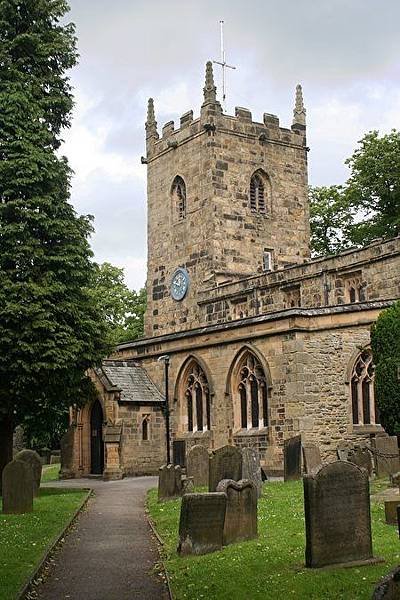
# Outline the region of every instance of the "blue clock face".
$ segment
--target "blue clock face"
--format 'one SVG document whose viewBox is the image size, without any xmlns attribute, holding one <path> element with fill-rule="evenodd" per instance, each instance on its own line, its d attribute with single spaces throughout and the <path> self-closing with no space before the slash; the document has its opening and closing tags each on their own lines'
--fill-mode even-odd
<svg viewBox="0 0 400 600">
<path fill-rule="evenodd" d="M 171 283 L 171 295 L 174 300 L 178 301 L 182 300 L 186 295 L 188 289 L 189 283 L 189 275 L 187 271 L 183 268 L 179 268 L 174 271 Z"/>
</svg>

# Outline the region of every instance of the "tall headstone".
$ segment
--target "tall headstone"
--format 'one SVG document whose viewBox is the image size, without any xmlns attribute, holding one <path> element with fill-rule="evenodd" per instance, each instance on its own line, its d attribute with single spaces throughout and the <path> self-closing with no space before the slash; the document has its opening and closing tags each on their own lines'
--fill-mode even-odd
<svg viewBox="0 0 400 600">
<path fill-rule="evenodd" d="M 168 465 L 163 465 L 159 470 L 158 493 L 158 501 L 161 501 L 175 498 L 181 496 L 182 490 L 182 476 L 181 467 L 170 464 Z"/>
<path fill-rule="evenodd" d="M 247 479 L 253 482 L 256 487 L 257 493 L 257 498 L 260 498 L 262 494 L 262 479 L 260 462 L 259 455 L 254 448 L 247 447 L 242 449 L 242 478 Z"/>
<path fill-rule="evenodd" d="M 400 566 L 398 566 L 378 584 L 375 590 L 373 595 L 372 600 L 399 600 L 400 596 Z"/>
<path fill-rule="evenodd" d="M 64 479 L 68 479 L 74 477 L 74 464 L 73 462 L 74 456 L 73 452 L 74 448 L 74 439 L 75 435 L 74 428 L 70 427 L 67 431 L 62 437 L 60 441 L 61 454 L 60 461 L 61 459 L 60 477 Z"/>
<path fill-rule="evenodd" d="M 301 435 L 299 435 L 288 439 L 284 441 L 284 481 L 297 480 L 301 478 Z"/>
<path fill-rule="evenodd" d="M 369 483 L 368 475 L 366 471 L 349 462 L 337 461 L 323 466 L 317 471 L 303 478 L 304 489 L 305 516 L 306 534 L 306 567 L 323 567 L 329 565 L 341 563 L 371 561 L 372 555 L 371 521 L 370 516 Z"/>
<path fill-rule="evenodd" d="M 27 463 L 31 467 L 33 475 L 33 492 L 35 498 L 38 494 L 38 492 L 40 487 L 42 471 L 42 462 L 40 456 L 33 450 L 26 449 L 17 453 L 14 459 L 22 461 Z"/>
<path fill-rule="evenodd" d="M 242 477 L 242 454 L 240 449 L 234 446 L 226 445 L 213 451 L 209 459 L 209 491 L 212 492 L 216 491 L 219 482 L 224 479 L 232 479 L 236 481 L 240 480 Z"/>
<path fill-rule="evenodd" d="M 310 443 L 304 443 L 302 446 L 304 467 L 305 473 L 309 474 L 317 469 L 322 466 L 322 462 L 319 448 L 316 444 Z"/>
<path fill-rule="evenodd" d="M 223 534 L 225 518 L 227 498 L 225 493 L 213 492 L 215 493 L 191 494 L 186 494 L 182 498 L 179 528 L 179 542 L 177 550 L 180 555 L 196 554 L 197 555 L 208 553 L 222 548 L 223 542 Z"/>
<path fill-rule="evenodd" d="M 352 463 L 362 468 L 366 469 L 370 477 L 372 475 L 373 469 L 371 453 L 368 448 L 355 447 L 349 451 L 347 460 Z"/>
<path fill-rule="evenodd" d="M 2 474 L 3 513 L 8 514 L 20 514 L 32 512 L 33 508 L 33 475 L 32 468 L 28 462 L 14 459 L 13 461 L 7 464 Z"/>
<path fill-rule="evenodd" d="M 381 435 L 383 436 L 378 436 L 372 440 L 372 451 L 374 455 L 375 463 L 375 468 L 377 476 L 379 477 L 392 474 L 398 472 L 400 469 L 399 452 L 397 436 Z"/>
<path fill-rule="evenodd" d="M 197 486 L 208 486 L 209 480 L 209 455 L 208 450 L 203 446 L 199 445 L 195 445 L 187 452 L 187 474 L 189 477 L 193 477 L 194 485 Z"/>
<path fill-rule="evenodd" d="M 226 511 L 224 527 L 224 545 L 251 539 L 257 537 L 257 490 L 255 485 L 252 481 L 243 479 L 237 482 L 232 480 L 223 480 L 218 483 L 217 491 L 225 493 L 227 497 Z"/>
</svg>

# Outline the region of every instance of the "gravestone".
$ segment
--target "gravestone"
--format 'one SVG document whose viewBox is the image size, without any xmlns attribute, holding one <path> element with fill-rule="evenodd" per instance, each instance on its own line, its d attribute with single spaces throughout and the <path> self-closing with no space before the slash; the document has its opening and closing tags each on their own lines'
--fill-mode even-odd
<svg viewBox="0 0 400 600">
<path fill-rule="evenodd" d="M 340 563 L 372 561 L 372 547 L 368 474 L 362 469 L 351 463 L 342 461 L 337 461 L 323 466 L 317 471 L 303 478 L 305 511 L 306 539 L 306 567 L 322 567 Z"/>
<path fill-rule="evenodd" d="M 42 471 L 42 462 L 40 456 L 35 451 L 31 450 L 25 449 L 16 454 L 14 458 L 15 460 L 19 460 L 27 463 L 31 467 L 33 476 L 33 494 L 35 498 L 38 494 L 38 491 L 40 487 Z"/>
<path fill-rule="evenodd" d="M 396 525 L 398 521 L 397 520 L 397 509 L 400 504 L 400 496 L 389 498 L 385 499 L 384 503 L 385 509 L 385 521 L 387 524 Z"/>
<path fill-rule="evenodd" d="M 34 488 L 32 468 L 28 462 L 14 459 L 13 461 L 7 464 L 3 471 L 2 476 L 3 514 L 20 514 L 32 512 L 33 508 L 33 490 Z"/>
<path fill-rule="evenodd" d="M 70 427 L 67 431 L 62 437 L 60 441 L 61 454 L 60 459 L 61 463 L 60 472 L 60 477 L 64 479 L 68 479 L 74 477 L 74 466 L 73 462 L 74 456 L 74 428 Z"/>
<path fill-rule="evenodd" d="M 379 477 L 396 473 L 400 470 L 399 451 L 398 446 L 397 436 L 382 435 L 375 437 L 372 441 L 372 450 L 375 461 L 375 470 L 378 477 Z"/>
<path fill-rule="evenodd" d="M 242 477 L 242 454 L 240 449 L 234 446 L 226 445 L 212 452 L 212 453 L 209 459 L 209 491 L 212 492 L 216 491 L 219 482 L 224 479 L 232 479 L 236 481 L 240 480 Z"/>
<path fill-rule="evenodd" d="M 208 450 L 203 446 L 199 445 L 195 445 L 187 452 L 187 475 L 193 478 L 195 486 L 208 486 L 209 482 L 209 455 Z"/>
<path fill-rule="evenodd" d="M 183 475 L 181 479 L 182 487 L 182 495 L 186 494 L 187 493 L 193 493 L 194 491 L 194 484 L 193 477 L 184 476 Z"/>
<path fill-rule="evenodd" d="M 284 481 L 297 480 L 301 478 L 301 435 L 299 435 L 288 439 L 284 441 Z"/>
<path fill-rule="evenodd" d="M 390 481 L 393 487 L 398 487 L 400 493 L 400 472 L 398 472 L 390 475 Z"/>
<path fill-rule="evenodd" d="M 252 448 L 248 447 L 242 449 L 242 478 L 252 481 L 256 487 L 257 493 L 257 498 L 260 498 L 262 494 L 262 479 L 260 462 L 258 453 Z"/>
<path fill-rule="evenodd" d="M 308 474 L 322 466 L 322 462 L 319 448 L 316 444 L 310 443 L 305 443 L 302 445 L 304 468 L 306 473 Z"/>
<path fill-rule="evenodd" d="M 347 460 L 352 463 L 358 466 L 367 470 L 370 477 L 373 471 L 373 467 L 371 453 L 368 448 L 355 447 L 349 451 Z"/>
<path fill-rule="evenodd" d="M 400 596 L 400 566 L 398 566 L 381 581 L 375 589 L 372 600 L 399 600 Z"/>
<path fill-rule="evenodd" d="M 159 470 L 158 493 L 158 501 L 167 500 L 181 496 L 182 490 L 182 475 L 180 466 L 175 466 L 170 464 L 168 465 L 163 465 Z"/>
<path fill-rule="evenodd" d="M 349 453 L 352 448 L 346 443 L 339 443 L 336 450 L 337 454 L 338 460 L 345 461 L 347 461 Z"/>
<path fill-rule="evenodd" d="M 224 545 L 251 539 L 257 537 L 257 489 L 253 481 L 243 479 L 237 482 L 232 480 L 224 480 L 220 481 L 216 491 L 225 493 L 227 497 L 225 521 L 224 526 Z"/>
<path fill-rule="evenodd" d="M 223 535 L 227 498 L 226 494 L 217 492 L 212 493 L 194 494 L 186 494 L 182 498 L 179 528 L 179 542 L 177 550 L 180 555 L 196 554 L 197 555 L 215 551 L 221 549 L 223 544 Z"/>
<path fill-rule="evenodd" d="M 173 455 L 173 464 L 185 468 L 186 464 L 186 444 L 185 440 L 174 440 L 172 445 Z"/>
</svg>

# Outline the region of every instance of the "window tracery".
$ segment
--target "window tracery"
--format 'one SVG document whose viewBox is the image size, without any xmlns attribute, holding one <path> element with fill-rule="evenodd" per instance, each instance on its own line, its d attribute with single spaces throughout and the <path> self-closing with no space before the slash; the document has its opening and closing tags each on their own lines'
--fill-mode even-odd
<svg viewBox="0 0 400 600">
<path fill-rule="evenodd" d="M 211 430 L 210 394 L 208 382 L 205 374 L 203 370 L 197 362 L 193 361 L 186 376 L 185 391 L 187 418 L 187 427 L 189 432 L 202 431 Z"/>
<path fill-rule="evenodd" d="M 375 369 L 372 358 L 372 353 L 370 349 L 365 349 L 358 357 L 354 365 L 351 377 L 351 389 L 352 411 L 353 424 L 358 425 L 366 425 L 379 423 L 379 416 L 375 402 L 374 387 Z"/>
<path fill-rule="evenodd" d="M 235 392 L 237 396 L 236 401 L 239 405 L 236 411 L 237 415 L 236 422 L 237 427 L 242 429 L 261 428 L 268 426 L 268 387 L 264 370 L 260 362 L 252 352 L 246 352 L 240 363 L 238 374 L 238 379 Z"/>
</svg>

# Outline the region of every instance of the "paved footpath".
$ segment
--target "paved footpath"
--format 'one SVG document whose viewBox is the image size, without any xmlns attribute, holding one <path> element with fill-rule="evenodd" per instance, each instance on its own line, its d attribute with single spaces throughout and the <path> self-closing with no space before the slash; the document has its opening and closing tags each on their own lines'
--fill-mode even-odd
<svg viewBox="0 0 400 600">
<path fill-rule="evenodd" d="M 104 482 L 100 480 L 84 479 L 50 483 L 50 487 L 92 487 L 95 491 L 95 496 L 90 499 L 86 509 L 80 516 L 76 525 L 68 535 L 60 551 L 56 553 L 55 565 L 50 568 L 49 574 L 44 583 L 37 588 L 38 600 L 155 600 L 166 600 L 168 597 L 165 585 L 161 579 L 151 571 L 158 560 L 158 551 L 144 513 L 144 503 L 146 491 L 157 484 L 157 477 L 139 477 L 113 482 Z"/>
</svg>

